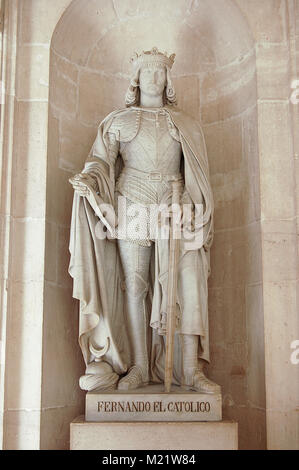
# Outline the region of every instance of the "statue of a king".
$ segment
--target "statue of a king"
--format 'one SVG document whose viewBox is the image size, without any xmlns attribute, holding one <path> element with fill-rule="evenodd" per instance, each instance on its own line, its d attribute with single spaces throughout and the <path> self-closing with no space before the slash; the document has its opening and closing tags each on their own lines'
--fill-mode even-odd
<svg viewBox="0 0 299 470">
<path fill-rule="evenodd" d="M 152 383 L 163 383 L 165 364 L 165 328 L 167 316 L 167 292 L 169 256 L 169 240 L 154 236 L 153 223 L 157 228 L 160 219 L 152 216 L 151 207 L 171 207 L 173 182 L 181 188 L 180 203 L 191 208 L 189 233 L 195 238 L 180 239 L 179 258 L 177 267 L 176 328 L 174 347 L 173 384 L 204 393 L 220 393 L 220 387 L 206 377 L 204 367 L 209 361 L 208 294 L 207 282 L 210 270 L 209 251 L 213 236 L 213 199 L 209 179 L 208 163 L 204 138 L 200 124 L 176 107 L 176 96 L 170 73 L 175 58 L 154 49 L 132 57 L 133 72 L 126 98 L 126 107 L 113 112 L 106 117 L 99 126 L 97 136 L 82 172 L 69 180 L 75 190 L 72 216 L 70 246 L 71 257 L 69 271 L 73 279 L 73 296 L 80 301 L 80 325 L 79 340 L 86 365 L 85 375 L 80 378 L 80 387 L 85 390 L 117 388 L 121 390 L 130 390 Z M 114 229 L 124 220 L 122 230 L 118 229 L 118 236 L 112 236 L 114 219 Z M 200 222 L 195 213 L 198 206 L 202 208 Z M 138 224 L 133 222 L 138 214 Z"/>
</svg>

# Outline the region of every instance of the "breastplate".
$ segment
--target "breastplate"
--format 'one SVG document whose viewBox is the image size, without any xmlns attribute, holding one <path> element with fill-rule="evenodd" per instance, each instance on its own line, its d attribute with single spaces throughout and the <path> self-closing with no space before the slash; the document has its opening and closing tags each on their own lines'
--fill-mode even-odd
<svg viewBox="0 0 299 470">
<path fill-rule="evenodd" d="M 135 138 L 129 142 L 121 144 L 120 150 L 125 166 L 146 172 L 159 172 L 167 174 L 178 174 L 180 171 L 180 163 L 182 154 L 181 145 L 179 139 L 178 133 L 174 128 L 172 133 L 176 132 L 175 139 L 170 133 L 169 126 L 167 120 L 167 116 L 164 110 L 159 111 L 142 111 L 139 131 Z"/>
</svg>

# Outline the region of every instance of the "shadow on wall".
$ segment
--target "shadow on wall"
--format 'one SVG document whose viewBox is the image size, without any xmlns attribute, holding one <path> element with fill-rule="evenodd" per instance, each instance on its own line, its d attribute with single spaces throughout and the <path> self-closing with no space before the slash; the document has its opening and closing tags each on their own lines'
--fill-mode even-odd
<svg viewBox="0 0 299 470">
<path fill-rule="evenodd" d="M 69 258 L 67 245 L 73 193 L 67 179 L 81 169 L 95 137 L 99 122 L 114 109 L 123 107 L 130 74 L 129 60 L 133 52 L 150 49 L 154 46 L 177 55 L 173 73 L 179 105 L 183 110 L 202 122 L 207 144 L 216 207 L 215 218 L 215 240 L 211 254 L 210 309 L 212 363 L 210 367 L 210 375 L 223 386 L 224 416 L 239 422 L 241 448 L 265 448 L 265 407 L 261 265 L 259 171 L 257 135 L 256 64 L 254 46 L 249 28 L 239 9 L 232 0 L 162 0 L 140 1 L 74 0 L 60 20 L 53 36 L 51 45 L 47 212 L 48 228 L 47 233 L 46 264 L 50 273 L 53 263 L 57 263 L 59 276 L 54 283 L 49 273 L 45 295 L 52 290 L 51 297 L 56 296 L 57 307 L 64 327 L 77 320 L 71 295 L 71 280 L 66 273 Z M 68 378 L 65 382 L 65 400 L 73 394 L 82 365 L 78 350 L 73 347 L 64 358 L 64 366 L 68 371 Z M 49 341 L 47 349 L 53 356 L 56 343 Z M 48 401 L 55 400 L 56 391 L 53 387 L 48 394 Z M 66 346 L 71 338 L 66 335 L 61 342 Z M 64 367 L 57 372 L 57 381 L 61 378 Z M 57 319 L 50 317 L 48 327 Z"/>
</svg>

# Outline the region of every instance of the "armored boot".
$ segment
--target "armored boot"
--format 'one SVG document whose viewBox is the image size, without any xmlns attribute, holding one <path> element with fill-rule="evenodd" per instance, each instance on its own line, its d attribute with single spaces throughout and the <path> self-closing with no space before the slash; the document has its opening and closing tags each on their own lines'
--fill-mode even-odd
<svg viewBox="0 0 299 470">
<path fill-rule="evenodd" d="M 148 290 L 148 282 L 147 275 L 150 256 L 150 249 L 134 245 L 124 241 L 119 241 L 120 251 L 124 265 L 126 292 L 128 330 L 131 348 L 131 360 L 132 366 L 124 377 L 118 382 L 118 390 L 129 390 L 138 388 L 147 385 L 149 381 L 149 369 L 148 346 L 147 336 L 148 324 L 145 301 Z M 132 270 L 132 261 L 134 264 L 135 271 Z"/>
<path fill-rule="evenodd" d="M 182 358 L 183 372 L 181 383 L 181 385 L 184 389 L 197 391 L 197 392 L 214 394 L 221 393 L 221 387 L 206 377 L 203 371 L 203 367 L 204 363 L 198 359 L 198 354 L 199 336 L 195 335 L 181 335 L 182 352 L 183 356 Z"/>
</svg>

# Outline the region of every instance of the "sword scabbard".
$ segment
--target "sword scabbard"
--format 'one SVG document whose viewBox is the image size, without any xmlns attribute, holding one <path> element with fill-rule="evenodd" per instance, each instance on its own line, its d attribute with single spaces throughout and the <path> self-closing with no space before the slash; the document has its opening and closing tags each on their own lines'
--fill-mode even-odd
<svg viewBox="0 0 299 470">
<path fill-rule="evenodd" d="M 175 218 L 172 211 L 171 218 L 169 249 L 168 289 L 167 290 L 167 312 L 166 335 L 165 373 L 165 392 L 169 393 L 171 390 L 173 371 L 174 343 L 176 324 L 176 309 L 177 287 L 178 267 L 180 243 L 180 239 L 178 236 L 178 228 L 177 226 L 178 222 Z M 180 191 L 181 187 L 180 183 L 173 182 L 172 204 L 180 204 Z"/>
</svg>

